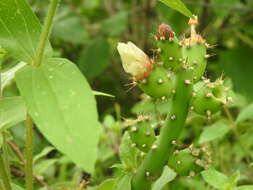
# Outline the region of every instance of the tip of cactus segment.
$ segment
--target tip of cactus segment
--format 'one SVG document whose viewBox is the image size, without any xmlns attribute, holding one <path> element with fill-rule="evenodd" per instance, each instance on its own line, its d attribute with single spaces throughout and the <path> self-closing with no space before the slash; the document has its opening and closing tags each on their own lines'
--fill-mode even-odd
<svg viewBox="0 0 253 190">
<path fill-rule="evenodd" d="M 172 40 L 174 38 L 175 34 L 171 27 L 168 25 L 163 23 L 159 26 L 158 31 L 159 32 L 155 35 L 155 39 L 158 40 L 168 40 L 166 39 Z"/>
<path fill-rule="evenodd" d="M 190 37 L 183 40 L 182 44 L 186 46 L 190 46 L 193 43 L 207 44 L 206 43 L 202 36 L 196 33 L 196 27 L 199 23 L 198 24 L 198 20 L 197 16 L 193 16 L 196 18 L 194 19 L 190 18 L 189 22 L 187 23 L 190 25 L 191 31 Z"/>
<path fill-rule="evenodd" d="M 192 26 L 193 25 L 197 26 L 199 23 L 198 22 L 198 18 L 195 14 L 194 16 L 194 19 L 192 18 L 189 19 L 188 25 Z"/>
</svg>

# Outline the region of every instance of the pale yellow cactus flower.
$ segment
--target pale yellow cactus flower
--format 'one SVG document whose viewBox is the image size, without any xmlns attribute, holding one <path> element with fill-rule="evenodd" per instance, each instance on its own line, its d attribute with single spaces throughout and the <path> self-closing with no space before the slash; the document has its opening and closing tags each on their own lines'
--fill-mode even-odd
<svg viewBox="0 0 253 190">
<path fill-rule="evenodd" d="M 117 49 L 120 55 L 123 67 L 125 71 L 126 72 L 130 74 L 136 79 L 141 79 L 147 77 L 148 77 L 149 73 L 147 72 L 152 69 L 152 65 L 150 60 L 148 56 L 139 48 L 133 43 L 132 42 L 128 42 L 126 43 L 118 43 Z"/>
</svg>

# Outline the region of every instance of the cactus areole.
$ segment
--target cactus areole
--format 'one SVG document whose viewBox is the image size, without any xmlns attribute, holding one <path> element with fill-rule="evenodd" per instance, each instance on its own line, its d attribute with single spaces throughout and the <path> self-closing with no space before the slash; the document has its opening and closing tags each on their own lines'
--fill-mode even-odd
<svg viewBox="0 0 253 190">
<path fill-rule="evenodd" d="M 130 128 L 130 135 L 133 142 L 140 151 L 147 153 L 132 179 L 132 190 L 150 190 L 152 184 L 161 174 L 162 169 L 168 162 L 180 164 L 181 160 L 176 160 L 172 158 L 176 142 L 184 127 L 186 118 L 189 110 L 194 110 L 199 114 L 203 114 L 215 112 L 226 102 L 226 95 L 221 82 L 209 83 L 207 84 L 197 92 L 193 91 L 193 85 L 200 81 L 205 71 L 208 56 L 210 57 L 206 52 L 209 46 L 201 35 L 197 34 L 195 29 L 198 24 L 197 17 L 195 19 L 190 19 L 189 24 L 191 33 L 189 37 L 179 41 L 171 27 L 166 24 L 160 24 L 158 31 L 154 38 L 156 42 L 158 55 L 155 59 L 151 59 L 141 50 L 131 42 L 126 43 L 119 43 L 117 48 L 119 52 L 124 70 L 131 75 L 131 79 L 142 89 L 144 93 L 155 99 L 162 100 L 167 100 L 171 101 L 172 105 L 168 112 L 166 121 L 161 128 L 158 138 L 155 138 L 153 129 L 149 126 L 152 125 L 146 121 L 141 122 Z M 176 158 L 187 157 L 190 163 L 195 159 L 191 156 L 187 156 L 187 152 L 181 152 Z M 181 167 L 174 168 L 185 175 L 190 171 L 183 164 Z"/>
</svg>

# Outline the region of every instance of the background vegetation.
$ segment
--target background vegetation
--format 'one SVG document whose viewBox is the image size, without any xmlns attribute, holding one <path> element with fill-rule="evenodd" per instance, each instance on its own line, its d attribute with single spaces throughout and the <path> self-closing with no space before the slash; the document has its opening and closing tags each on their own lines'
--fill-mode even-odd
<svg viewBox="0 0 253 190">
<path fill-rule="evenodd" d="M 77 187 L 82 180 L 87 181 L 92 185 L 97 185 L 107 178 L 116 174 L 117 170 L 110 167 L 114 164 L 119 162 L 119 149 L 121 134 L 119 128 L 124 128 L 124 119 L 133 117 L 137 114 L 147 112 L 152 108 L 152 104 L 146 103 L 141 91 L 137 88 L 132 88 L 129 77 L 123 70 L 116 48 L 117 43 L 121 41 L 132 41 L 144 50 L 152 57 L 152 37 L 160 23 L 168 23 L 176 32 L 181 34 L 181 38 L 190 33 L 187 29 L 188 18 L 155 0 L 62 0 L 56 18 L 50 41 L 54 49 L 54 54 L 71 60 L 76 64 L 88 80 L 93 90 L 103 91 L 116 97 L 110 98 L 102 96 L 96 96 L 99 113 L 99 119 L 105 129 L 100 141 L 100 147 L 95 176 L 90 180 L 90 174 L 77 168 L 70 160 L 54 149 L 38 130 L 34 131 L 35 176 L 37 188 L 48 189 L 54 184 L 51 188 L 62 187 L 64 189 Z M 185 0 L 183 1 L 194 14 L 198 15 L 200 24 L 198 30 L 207 40 L 209 44 L 218 45 L 211 52 L 216 55 L 209 60 L 206 76 L 212 79 L 222 76 L 234 91 L 230 91 L 234 101 L 229 107 L 221 111 L 217 117 L 207 122 L 198 117 L 194 117 L 187 122 L 187 128 L 181 138 L 182 144 L 189 144 L 194 142 L 208 146 L 213 154 L 216 169 L 228 176 L 235 175 L 235 171 L 240 171 L 242 177 L 234 177 L 239 184 L 253 184 L 253 121 L 253 90 L 252 86 L 253 80 L 253 0 Z M 13 155 L 11 171 L 13 173 L 15 182 L 19 184 L 24 184 L 23 178 L 24 174 L 19 164 L 22 160 L 22 152 L 24 148 L 24 128 L 22 123 L 12 128 L 9 135 L 9 151 Z M 189 189 L 212 189 L 198 177 L 192 181 L 186 178 L 176 180 L 172 185 L 174 190 Z M 30 0 L 29 2 L 33 10 L 39 18 L 44 18 L 47 10 L 49 1 Z M 4 92 L 3 97 L 18 95 L 17 87 L 13 83 Z M 7 69 L 17 63 L 7 55 L 2 61 L 2 69 Z M 224 120 L 225 124 L 218 124 L 217 120 Z M 163 112 L 163 106 L 159 106 L 160 111 Z"/>
</svg>

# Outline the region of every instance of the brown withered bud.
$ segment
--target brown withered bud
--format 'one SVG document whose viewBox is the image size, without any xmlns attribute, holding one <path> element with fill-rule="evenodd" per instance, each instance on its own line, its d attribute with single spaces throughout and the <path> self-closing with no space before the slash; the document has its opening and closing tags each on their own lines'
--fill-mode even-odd
<svg viewBox="0 0 253 190">
<path fill-rule="evenodd" d="M 154 37 L 158 40 L 172 39 L 174 37 L 174 33 L 172 29 L 169 25 L 162 23 L 164 24 L 162 24 L 159 26 L 157 35 Z"/>
</svg>

